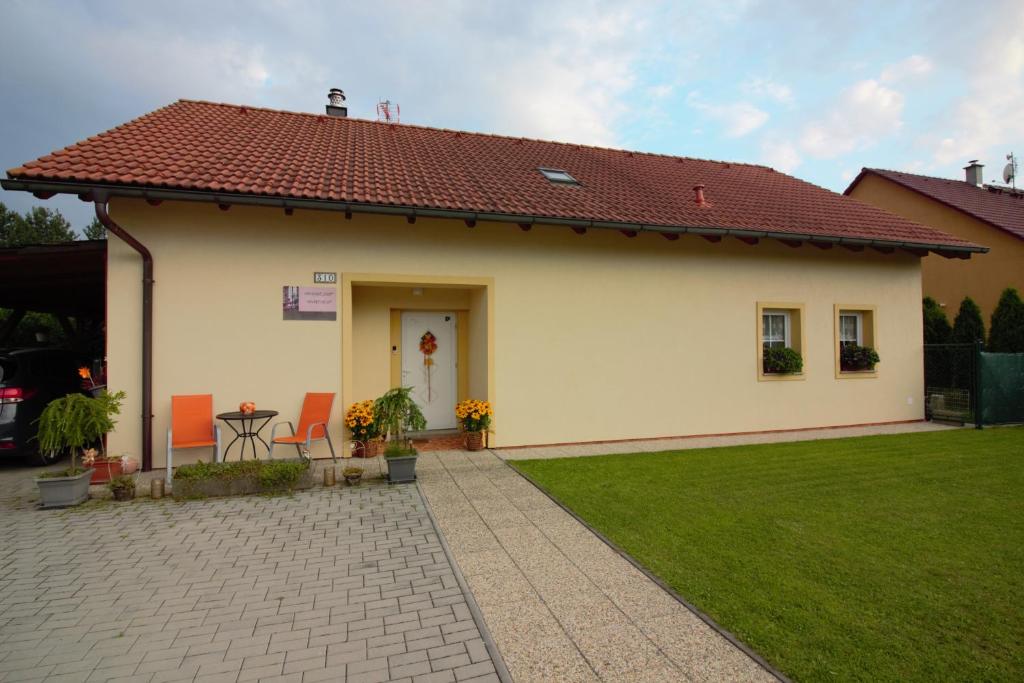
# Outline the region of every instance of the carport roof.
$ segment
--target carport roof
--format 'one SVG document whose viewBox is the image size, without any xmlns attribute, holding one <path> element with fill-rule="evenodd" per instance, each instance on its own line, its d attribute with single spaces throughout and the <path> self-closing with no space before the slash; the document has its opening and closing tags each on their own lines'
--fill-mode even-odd
<svg viewBox="0 0 1024 683">
<path fill-rule="evenodd" d="M 0 249 L 0 308 L 19 309 L 63 315 L 101 319 L 105 311 L 105 272 L 107 241 L 96 240 L 25 246 Z"/>
</svg>

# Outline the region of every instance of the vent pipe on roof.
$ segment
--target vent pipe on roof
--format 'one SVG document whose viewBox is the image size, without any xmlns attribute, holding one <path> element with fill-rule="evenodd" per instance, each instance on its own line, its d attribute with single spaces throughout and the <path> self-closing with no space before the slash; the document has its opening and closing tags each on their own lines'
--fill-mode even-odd
<svg viewBox="0 0 1024 683">
<path fill-rule="evenodd" d="M 332 88 L 328 94 L 329 103 L 326 106 L 326 115 L 336 117 L 347 117 L 347 108 L 343 104 L 346 98 L 344 92 L 338 88 Z"/>
<path fill-rule="evenodd" d="M 702 184 L 698 184 L 693 187 L 695 194 L 694 202 L 700 207 L 708 207 L 712 206 L 711 203 L 706 200 L 704 193 L 705 186 Z"/>
<path fill-rule="evenodd" d="M 983 175 L 982 170 L 985 165 L 978 163 L 978 160 L 971 160 L 964 169 L 966 173 L 965 181 L 969 184 L 979 187 L 983 186 Z"/>
</svg>

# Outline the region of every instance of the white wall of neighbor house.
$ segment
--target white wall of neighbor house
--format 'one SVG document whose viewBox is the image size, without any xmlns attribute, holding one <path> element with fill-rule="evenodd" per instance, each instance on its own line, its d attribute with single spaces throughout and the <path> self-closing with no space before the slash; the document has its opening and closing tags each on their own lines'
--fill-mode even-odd
<svg viewBox="0 0 1024 683">
<path fill-rule="evenodd" d="M 496 415 L 492 445 L 521 445 L 786 429 L 911 420 L 923 418 L 920 260 L 909 255 L 788 247 L 768 240 L 754 247 L 728 239 L 716 245 L 690 235 L 672 243 L 652 233 L 628 239 L 613 231 L 591 231 L 580 237 L 567 228 L 538 226 L 526 233 L 514 225 L 480 223 L 470 230 L 461 221 L 358 215 L 348 221 L 340 213 L 241 207 L 222 212 L 213 204 L 114 200 L 111 216 L 152 250 L 155 264 L 154 400 L 154 466 L 161 467 L 172 393 L 214 393 L 216 411 L 234 410 L 242 399 L 281 411 L 281 419 L 296 419 L 305 391 L 338 391 L 333 434 L 341 441 L 342 314 L 335 322 L 281 320 L 281 286 L 311 285 L 314 272 L 383 273 L 430 277 L 493 278 L 493 293 L 480 289 L 455 294 L 486 315 L 470 315 L 470 366 L 491 371 L 470 374 L 470 395 L 494 398 Z M 110 384 L 130 394 L 111 446 L 117 451 L 139 451 L 141 306 L 138 255 L 112 236 L 109 254 L 108 320 Z M 792 302 L 804 305 L 804 376 L 800 381 L 758 382 L 756 305 L 760 301 Z M 875 342 L 882 360 L 876 376 L 853 382 L 835 377 L 834 304 L 875 305 Z M 383 304 L 362 298 L 353 287 L 353 383 L 362 393 L 389 386 L 383 357 L 377 346 L 384 329 Z"/>
</svg>

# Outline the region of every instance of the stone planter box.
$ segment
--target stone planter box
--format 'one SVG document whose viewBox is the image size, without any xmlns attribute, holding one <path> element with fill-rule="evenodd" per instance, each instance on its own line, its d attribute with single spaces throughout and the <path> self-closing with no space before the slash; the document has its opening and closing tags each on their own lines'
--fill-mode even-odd
<svg viewBox="0 0 1024 683">
<path fill-rule="evenodd" d="M 83 502 L 89 498 L 89 486 L 94 470 L 88 468 L 82 473 L 72 477 L 35 478 L 40 494 L 42 508 L 59 508 L 77 505 Z"/>
<path fill-rule="evenodd" d="M 388 479 L 389 483 L 408 483 L 416 480 L 416 475 L 415 471 L 417 455 L 410 456 L 390 457 L 385 457 L 388 467 Z"/>
<path fill-rule="evenodd" d="M 302 490 L 311 488 L 315 485 L 314 468 L 310 465 L 292 487 L 269 487 L 262 485 L 255 475 L 230 478 L 188 479 L 173 479 L 171 494 L 175 500 L 214 497 L 275 493 L 282 493 L 293 490 Z"/>
</svg>

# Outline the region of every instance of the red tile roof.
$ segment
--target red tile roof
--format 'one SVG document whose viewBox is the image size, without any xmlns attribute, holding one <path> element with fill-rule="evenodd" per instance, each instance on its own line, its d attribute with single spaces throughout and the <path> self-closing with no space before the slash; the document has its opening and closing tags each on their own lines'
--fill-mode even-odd
<svg viewBox="0 0 1024 683">
<path fill-rule="evenodd" d="M 979 187 L 963 181 L 912 174 L 882 169 L 865 168 L 844 193 L 849 194 L 865 174 L 875 174 L 940 202 L 1024 240 L 1024 192 L 990 186 Z"/>
<path fill-rule="evenodd" d="M 170 189 L 530 217 L 637 224 L 659 227 L 727 228 L 817 237 L 858 239 L 974 250 L 970 243 L 764 167 L 456 131 L 205 102 L 183 100 L 7 172 L 14 179 Z M 566 170 L 581 183 L 577 186 L 549 182 L 538 170 L 541 166 Z M 709 206 L 699 207 L 694 200 L 694 186 L 703 183 Z"/>
</svg>

